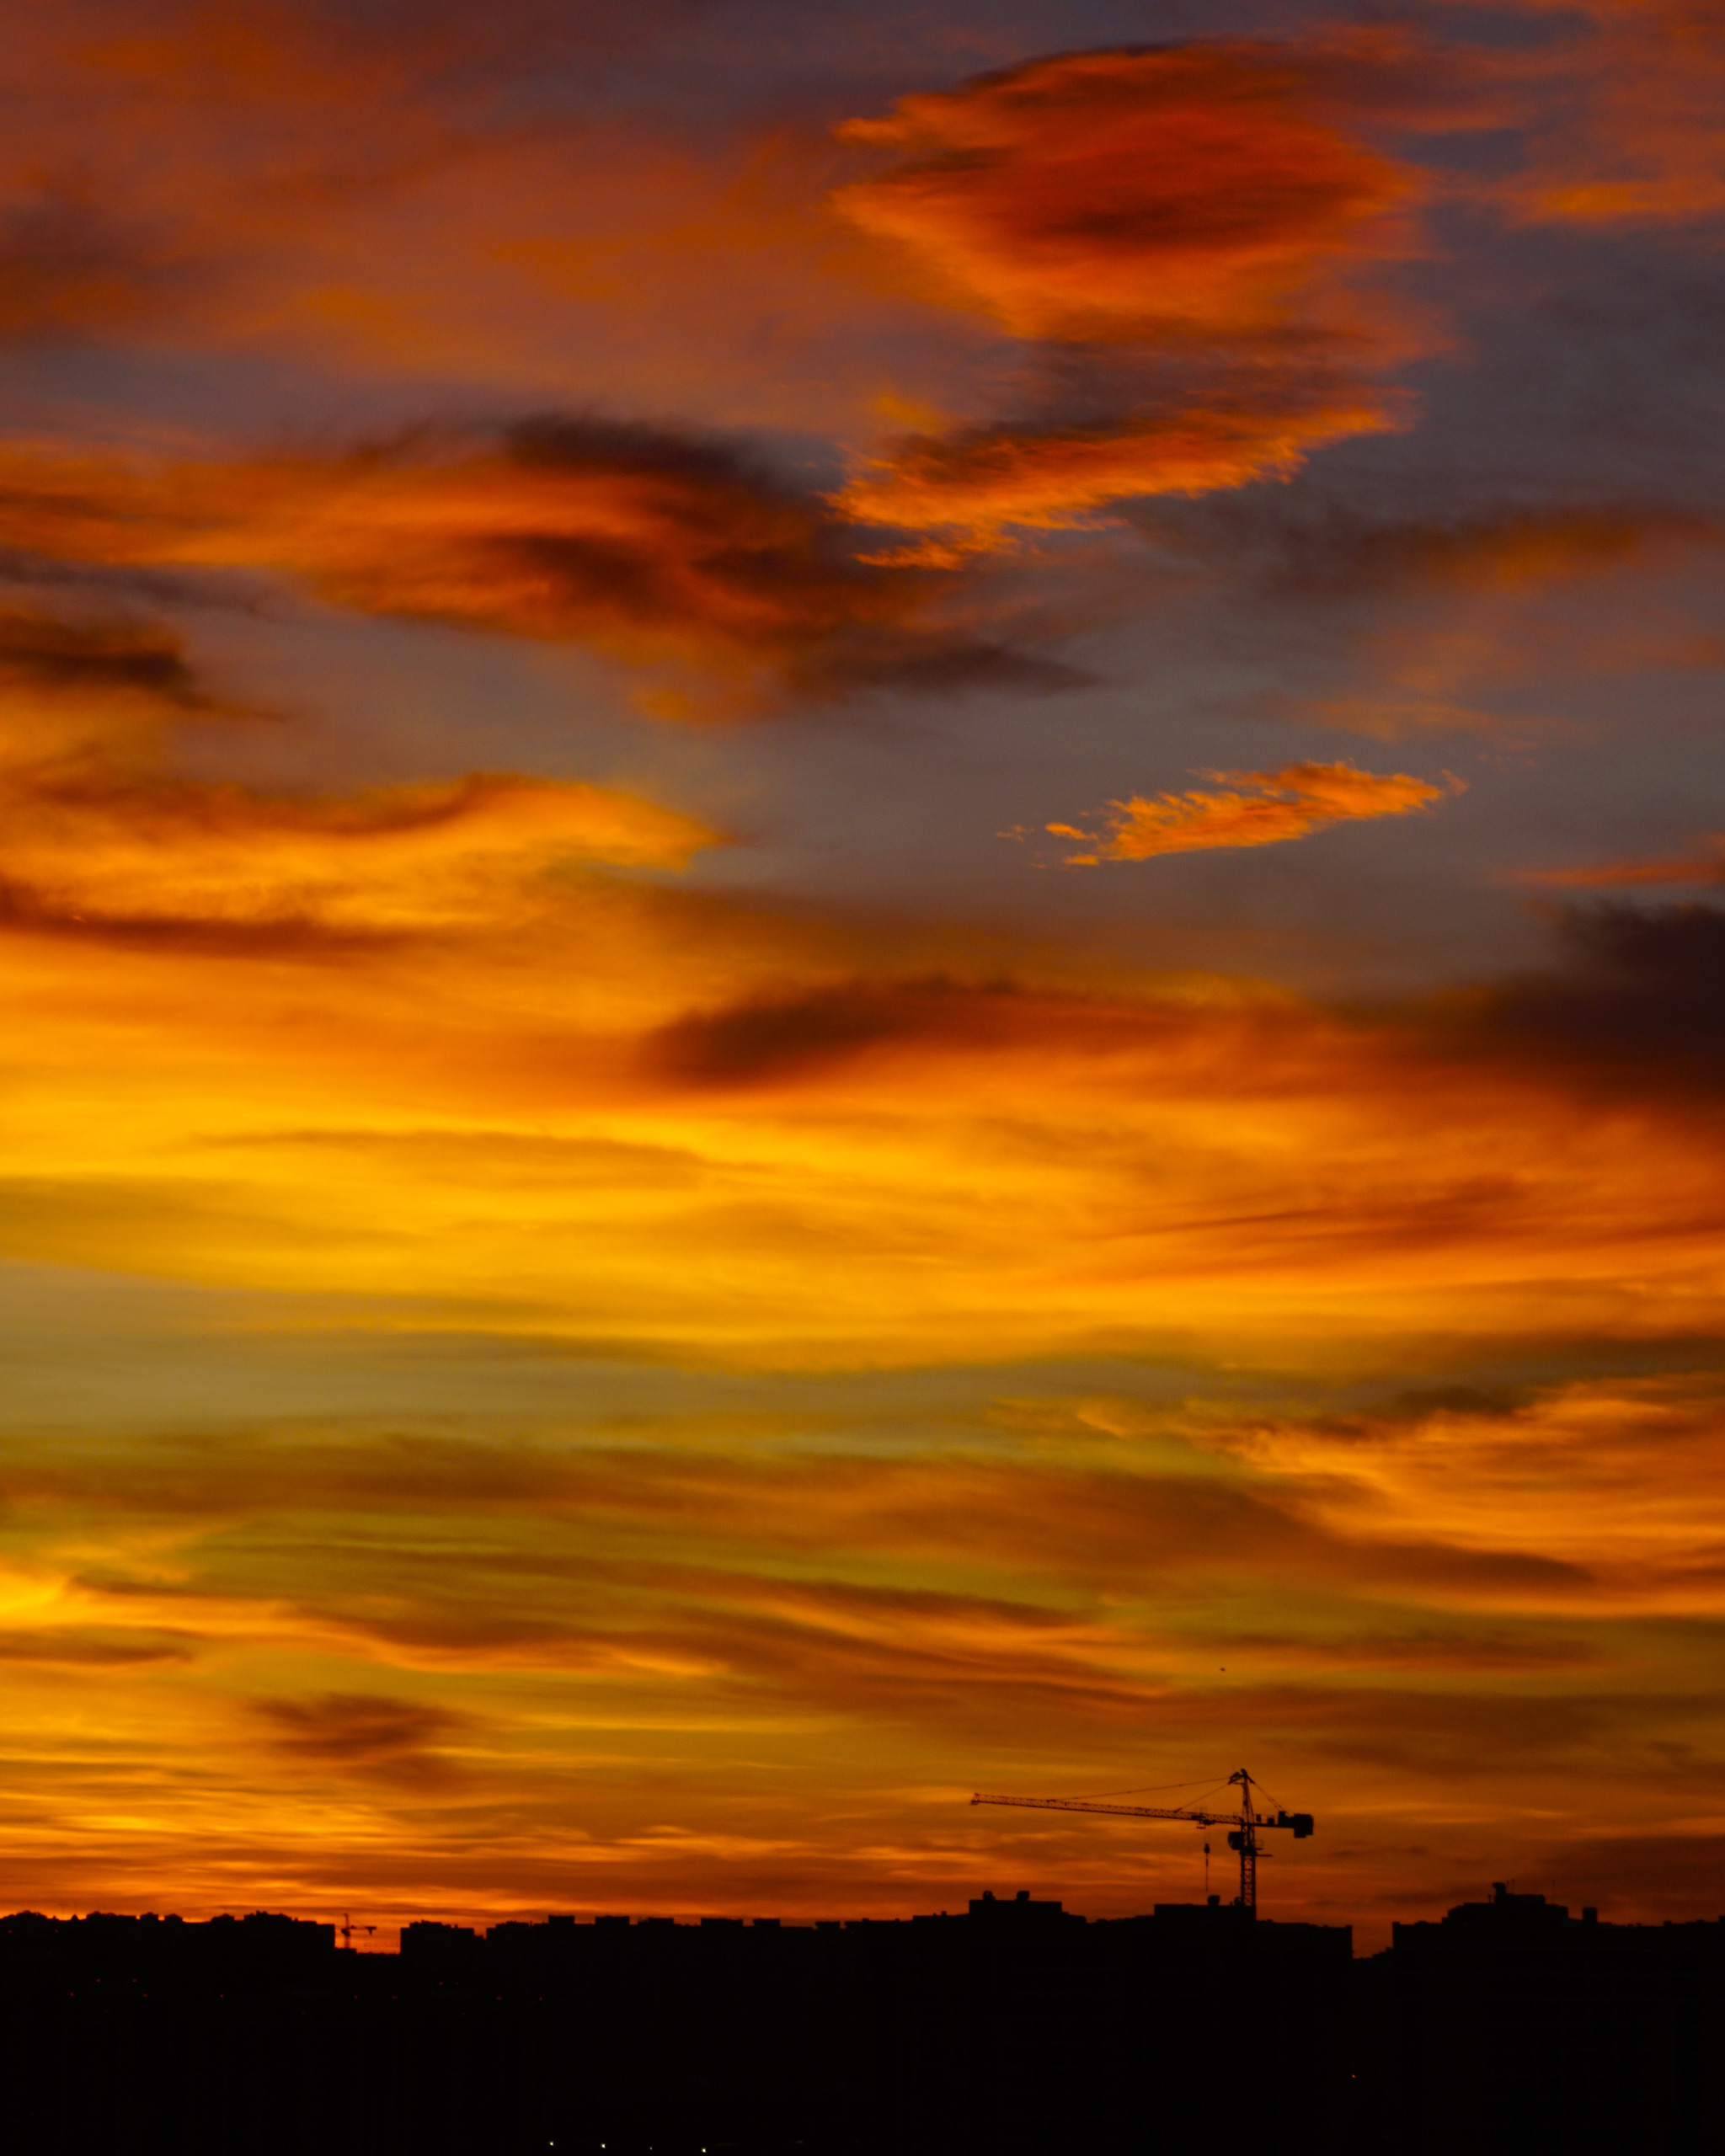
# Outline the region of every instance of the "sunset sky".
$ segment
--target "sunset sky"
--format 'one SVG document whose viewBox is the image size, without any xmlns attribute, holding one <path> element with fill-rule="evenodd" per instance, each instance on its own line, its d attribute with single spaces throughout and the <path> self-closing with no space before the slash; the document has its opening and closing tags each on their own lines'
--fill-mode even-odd
<svg viewBox="0 0 1725 2156">
<path fill-rule="evenodd" d="M 1025 1886 L 1098 1916 L 1203 1893 L 1203 1841 L 1190 1828 L 969 1808 L 973 1789 L 1184 1801 L 1243 1764 L 1318 1831 L 1265 1868 L 1263 1911 L 1384 1930 L 1506 1880 L 1627 1920 L 1725 1909 L 1725 7 L 1717 0 L 1479 0 L 1324 8 L 1290 0 L 12 0 L 0 66 L 0 955 L 4 974 L 0 1906 L 361 1915 L 380 1925 L 574 1912 L 900 1914 Z"/>
</svg>

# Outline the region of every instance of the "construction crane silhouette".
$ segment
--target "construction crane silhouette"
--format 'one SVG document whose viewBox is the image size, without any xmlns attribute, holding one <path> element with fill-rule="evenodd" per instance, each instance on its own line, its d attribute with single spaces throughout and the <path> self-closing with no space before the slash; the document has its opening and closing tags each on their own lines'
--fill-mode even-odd
<svg viewBox="0 0 1725 2156">
<path fill-rule="evenodd" d="M 1228 1776 L 1228 1786 L 1240 1786 L 1238 1812 L 1217 1812 L 1193 1806 L 1171 1808 L 1136 1806 L 1085 1799 L 1047 1798 L 977 1793 L 970 1803 L 1097 1813 L 1124 1817 L 1183 1821 L 1203 1827 L 1227 1825 L 1229 1847 L 1239 1854 L 1240 1891 L 1234 1904 L 1255 1917 L 1257 1903 L 1257 1867 L 1259 1857 L 1258 1836 L 1266 1828 L 1290 1828 L 1296 1840 L 1311 1837 L 1315 1830 L 1311 1814 L 1291 1813 L 1279 1807 L 1274 1816 L 1257 1809 L 1252 1790 L 1260 1786 L 1243 1767 Z"/>
<path fill-rule="evenodd" d="M 344 1913 L 341 1923 L 334 1928 L 344 1948 L 351 1949 L 354 1933 L 362 1933 L 367 1935 L 374 1935 L 378 1927 L 373 1924 L 356 1924 L 352 1922 L 350 1917 Z"/>
</svg>

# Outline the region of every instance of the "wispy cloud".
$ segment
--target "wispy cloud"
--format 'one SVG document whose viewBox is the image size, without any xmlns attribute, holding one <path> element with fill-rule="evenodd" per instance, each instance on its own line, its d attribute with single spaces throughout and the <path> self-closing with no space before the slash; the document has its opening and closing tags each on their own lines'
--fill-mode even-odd
<svg viewBox="0 0 1725 2156">
<path fill-rule="evenodd" d="M 1530 121 L 1527 162 L 1502 190 L 1510 213 L 1530 222 L 1633 230 L 1683 227 L 1725 213 L 1725 159 L 1721 156 L 1717 117 L 1725 79 L 1717 9 L 1707 0 L 1588 0 L 1580 8 L 1557 8 L 1552 0 L 1496 0 L 1515 11 L 1581 15 L 1584 33 L 1557 45 L 1540 71 L 1549 94 Z"/>
<path fill-rule="evenodd" d="M 1134 797 L 1110 803 L 1101 830 L 1093 832 L 1060 824 L 1049 824 L 1048 832 L 1088 849 L 1065 856 L 1068 866 L 1096 866 L 1106 861 L 1137 861 L 1176 852 L 1263 846 L 1300 839 L 1340 822 L 1366 820 L 1428 808 L 1462 787 L 1453 777 L 1439 784 L 1403 774 L 1375 775 L 1347 764 L 1305 763 L 1265 772 L 1216 772 L 1205 775 L 1223 782 L 1218 788 Z"/>
<path fill-rule="evenodd" d="M 480 772 L 451 781 L 336 796 L 304 796 L 156 778 L 0 783 L 0 846 L 4 846 L 6 908 L 14 921 L 128 924 L 280 926 L 387 932 L 479 921 L 493 924 L 531 903 L 532 884 L 559 865 L 593 862 L 676 869 L 718 835 L 696 822 L 628 795 L 577 783 Z"/>
<path fill-rule="evenodd" d="M 0 544 L 47 560 L 133 568 L 191 567 L 275 572 L 356 611 L 538 639 L 579 643 L 665 677 L 649 707 L 660 716 L 716 717 L 792 692 L 818 702 L 874 686 L 1060 688 L 1084 677 L 995 637 L 975 595 L 937 568 L 882 560 L 859 545 L 855 527 L 814 494 L 778 478 L 738 445 L 694 432 L 582 416 L 541 418 L 495 432 L 432 428 L 346 451 L 134 464 L 16 447 L 0 458 Z"/>
<path fill-rule="evenodd" d="M 1130 496 L 1199 494 L 1292 471 L 1322 443 L 1397 424 L 1401 407 L 1373 375 L 1420 336 L 1388 296 L 1360 290 L 1354 273 L 1410 247 L 1417 175 L 1353 136 L 1344 122 L 1366 110 L 1411 109 L 1414 56 L 1393 37 L 1367 35 L 1274 45 L 1230 41 L 1055 56 L 943 93 L 908 96 L 888 118 L 848 122 L 848 140 L 916 153 L 918 161 L 844 189 L 836 206 L 866 231 L 910 251 L 937 299 L 985 311 L 1015 336 L 1066 351 L 1041 405 L 1013 419 L 909 437 L 860 469 L 841 501 L 857 517 L 921 528 L 1058 526 Z"/>
<path fill-rule="evenodd" d="M 273 1903 L 481 1917 L 531 1908 L 938 1908 L 991 1866 L 1101 1911 L 1194 1895 L 1194 1853 L 962 1805 L 983 1772 L 1028 1790 L 1180 1780 L 1253 1728 L 1274 1786 L 1326 1822 L 1276 1894 L 1317 1914 L 1536 1864 L 1574 1878 L 1609 1840 L 1624 1895 L 1688 1914 L 1665 1859 L 1717 1784 L 1725 1500 L 1719 1460 L 1725 841 L 1648 841 L 1705 744 L 1714 600 L 1719 49 L 1712 0 L 1417 11 L 1427 33 L 1270 10 L 1285 37 L 1073 51 L 1012 42 L 1117 35 L 1119 9 L 755 8 L 750 37 L 708 2 L 90 0 L 23 10 L 0 49 L 0 337 L 18 418 L 0 455 L 0 983 L 7 1017 L 0 1246 L 8 1302 L 0 1587 L 4 1905 Z M 1493 725 L 1463 812 L 1450 778 L 1337 763 L 1332 726 Z M 1208 867 L 1050 879 L 985 835 L 1032 801 L 1038 850 L 1088 868 L 1209 850 Z M 1247 711 L 1307 730 L 1246 771 L 1215 741 Z M 1103 691 L 1039 725 L 1003 693 L 1077 687 L 1076 634 Z M 1239 859 L 1368 821 L 1375 834 Z"/>
<path fill-rule="evenodd" d="M 1218 43 L 1072 54 L 1035 61 L 949 92 L 907 95 L 887 119 L 850 120 L 841 131 L 850 141 L 921 153 L 924 161 L 847 188 L 837 205 L 866 229 L 909 245 L 949 291 L 992 312 L 1018 336 L 1077 341 L 1273 334 L 1286 328 L 1289 304 L 1323 259 L 1361 243 L 1361 231 L 1405 200 L 1410 178 L 1301 109 L 1343 49 Z M 1349 58 L 1385 57 L 1380 40 L 1353 47 Z"/>
<path fill-rule="evenodd" d="M 460 1718 L 441 1705 L 372 1694 L 331 1693 L 307 1699 L 279 1698 L 258 1700 L 254 1710 L 271 1729 L 275 1747 L 289 1758 L 305 1764 L 415 1786 L 448 1781 L 457 1770 L 437 1746 L 460 1727 Z"/>
<path fill-rule="evenodd" d="M 1703 836 L 1694 852 L 1665 857 L 1620 860 L 1595 865 L 1522 870 L 1519 881 L 1546 887 L 1578 890 L 1620 890 L 1681 887 L 1716 887 L 1725 883 L 1725 833 Z"/>
</svg>

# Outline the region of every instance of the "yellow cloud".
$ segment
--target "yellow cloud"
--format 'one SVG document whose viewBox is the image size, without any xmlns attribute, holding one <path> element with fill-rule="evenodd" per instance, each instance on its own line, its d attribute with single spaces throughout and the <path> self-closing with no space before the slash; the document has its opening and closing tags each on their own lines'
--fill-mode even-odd
<svg viewBox="0 0 1725 2156">
<path fill-rule="evenodd" d="M 676 868 L 717 835 L 693 820 L 629 796 L 585 785 L 497 774 L 470 774 L 458 779 L 333 797 L 266 795 L 236 786 L 154 780 L 0 785 L 0 832 L 14 916 L 51 920 L 397 931 L 510 919 L 531 905 L 533 883 L 562 863 L 595 862 Z"/>
</svg>

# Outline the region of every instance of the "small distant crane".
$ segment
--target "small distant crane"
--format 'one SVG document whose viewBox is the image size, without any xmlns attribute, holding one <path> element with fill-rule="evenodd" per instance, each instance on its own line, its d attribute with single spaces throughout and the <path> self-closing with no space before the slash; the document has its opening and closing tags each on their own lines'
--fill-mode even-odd
<svg viewBox="0 0 1725 2156">
<path fill-rule="evenodd" d="M 1240 1891 L 1234 1905 L 1256 1916 L 1258 1834 L 1267 1828 L 1290 1828 L 1296 1840 L 1311 1837 L 1314 1832 L 1313 1816 L 1278 1809 L 1274 1817 L 1256 1808 L 1252 1792 L 1258 1785 L 1243 1767 L 1228 1776 L 1228 1786 L 1240 1786 L 1238 1813 L 1214 1812 L 1196 1807 L 1144 1807 L 1082 1799 L 1045 1798 L 984 1794 L 973 1795 L 970 1803 L 1100 1813 L 1126 1817 L 1183 1821 L 1203 1827 L 1226 1825 L 1229 1847 L 1239 1854 Z"/>
<path fill-rule="evenodd" d="M 375 1924 L 355 1924 L 347 1913 L 344 1913 L 341 1923 L 334 1928 L 343 1949 L 351 1949 L 353 1935 L 356 1933 L 362 1933 L 369 1936 L 376 1934 L 377 1928 Z"/>
</svg>

